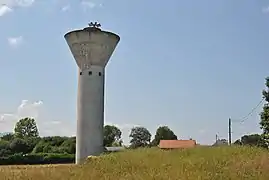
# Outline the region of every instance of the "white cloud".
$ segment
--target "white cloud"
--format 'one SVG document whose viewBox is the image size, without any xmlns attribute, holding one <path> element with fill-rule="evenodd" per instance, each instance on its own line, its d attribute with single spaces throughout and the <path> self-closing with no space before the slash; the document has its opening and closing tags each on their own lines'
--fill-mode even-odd
<svg viewBox="0 0 269 180">
<path fill-rule="evenodd" d="M 71 6 L 70 8 L 70 5 L 65 5 L 67 6 L 62 7 L 61 11 L 65 12 L 66 11 L 70 10 Z"/>
<path fill-rule="evenodd" d="M 16 120 L 20 119 L 25 117 L 38 118 L 39 114 L 39 110 L 43 103 L 42 101 L 37 101 L 32 103 L 27 100 L 22 100 L 21 104 L 20 104 L 15 113 L 8 113 L 2 114 L 0 119 L 1 121 Z"/>
<path fill-rule="evenodd" d="M 19 7 L 28 7 L 32 5 L 35 1 L 36 0 L 0 0 L 0 17 L 8 13 L 12 12 L 14 8 Z"/>
<path fill-rule="evenodd" d="M 118 124 L 110 122 L 106 122 L 105 120 L 104 124 L 107 125 L 113 125 L 119 128 L 120 129 L 133 129 L 131 128 L 139 126 L 141 125 L 131 124 Z"/>
<path fill-rule="evenodd" d="M 41 101 L 40 100 L 32 103 L 27 100 L 22 100 L 22 101 L 17 110 L 17 114 L 19 117 L 20 118 L 28 117 L 35 118 L 35 119 L 38 118 L 39 114 L 40 107 L 43 105 L 43 102 Z"/>
<path fill-rule="evenodd" d="M 5 5 L 9 7 L 20 7 L 18 6 L 23 7 L 27 7 L 32 5 L 35 1 L 36 0 L 0 0 L 0 4 Z"/>
<path fill-rule="evenodd" d="M 86 0 L 82 0 L 84 1 L 80 1 L 82 2 L 80 3 L 84 10 L 86 11 L 86 10 L 95 8 L 99 7 L 103 7 L 103 4 L 101 3 L 97 3 L 92 1 Z"/>
<path fill-rule="evenodd" d="M 0 6 L 0 17 L 4 15 L 13 11 L 12 9 L 5 5 L 1 5 L 3 6 Z"/>
<path fill-rule="evenodd" d="M 65 122 L 58 120 L 54 120 L 52 121 L 48 121 L 46 122 L 42 121 L 38 121 L 38 125 L 40 134 L 42 136 L 75 136 L 76 132 L 76 122 L 63 121 Z"/>
<path fill-rule="evenodd" d="M 0 17 L 15 10 L 17 8 L 23 8 L 32 6 L 35 2 L 37 0 L 0 0 Z M 99 2 L 94 2 L 97 0 L 80 0 L 79 3 L 81 7 L 82 7 L 84 11 L 98 7 L 102 7 L 103 5 L 103 4 Z M 63 12 L 65 12 L 71 9 L 71 8 L 70 4 L 68 4 L 61 7 L 63 8 L 59 9 Z M 60 4 L 64 5 L 63 4 L 62 1 Z M 58 2 L 60 1 L 56 1 L 54 2 Z"/>
<path fill-rule="evenodd" d="M 35 1 L 36 0 L 8 0 L 10 1 L 14 1 L 15 5 L 23 7 L 27 7 L 32 5 Z"/>
<path fill-rule="evenodd" d="M 19 46 L 23 41 L 23 37 L 21 36 L 17 36 L 19 37 L 11 37 L 7 39 L 10 46 L 15 47 Z"/>
<path fill-rule="evenodd" d="M 267 7 L 262 8 L 262 12 L 265 13 L 269 13 L 269 6 Z"/>
<path fill-rule="evenodd" d="M 92 8 L 96 7 L 96 3 L 95 3 L 91 1 L 87 1 L 85 0 L 81 2 L 81 4 L 83 7 L 92 9 Z"/>
<path fill-rule="evenodd" d="M 16 122 L 20 119 L 27 117 L 31 117 L 35 119 L 41 136 L 75 136 L 76 132 L 76 121 L 68 121 L 54 120 L 56 119 L 49 120 L 43 116 L 42 111 L 44 107 L 44 105 L 43 101 L 39 100 L 39 101 L 32 102 L 28 100 L 22 100 L 20 104 L 17 108 L 13 113 L 8 113 L 0 114 L 0 133 L 5 132 L 13 132 Z M 128 136 L 132 128 L 140 125 L 130 124 L 117 124 L 110 122 L 105 122 L 105 124 L 108 124 L 117 126 L 122 132 L 122 137 L 125 144 L 129 144 L 129 140 Z"/>
<path fill-rule="evenodd" d="M 67 122 L 58 121 L 54 120 L 50 121 L 46 121 L 42 118 L 41 114 L 43 107 L 44 106 L 43 101 L 38 100 L 40 101 L 31 102 L 28 100 L 22 100 L 16 111 L 14 113 L 10 113 L 0 114 L 0 133 L 5 132 L 13 132 L 15 125 L 18 120 L 26 117 L 30 117 L 35 119 L 41 136 L 71 136 L 75 135 L 75 124 Z"/>
<path fill-rule="evenodd" d="M 41 101 L 37 101 L 32 103 L 27 100 L 22 100 L 22 102 L 14 113 L 5 113 L 0 115 L 0 121 L 1 125 L 0 128 L 0 132 L 8 132 L 13 131 L 15 124 L 19 119 L 27 117 L 31 117 L 36 119 L 39 117 L 39 113 L 41 106 L 42 108 L 43 102 Z"/>
<path fill-rule="evenodd" d="M 201 134 L 203 134 L 207 131 L 204 129 L 200 129 L 199 132 Z"/>
<path fill-rule="evenodd" d="M 13 120 L 14 118 L 14 114 L 10 114 L 6 113 L 7 114 L 2 114 L 0 117 L 0 122 L 1 122 L 9 120 Z"/>
<path fill-rule="evenodd" d="M 51 124 L 56 124 L 54 125 L 58 124 L 56 125 L 61 124 L 61 121 L 51 121 L 50 125 Z"/>
</svg>

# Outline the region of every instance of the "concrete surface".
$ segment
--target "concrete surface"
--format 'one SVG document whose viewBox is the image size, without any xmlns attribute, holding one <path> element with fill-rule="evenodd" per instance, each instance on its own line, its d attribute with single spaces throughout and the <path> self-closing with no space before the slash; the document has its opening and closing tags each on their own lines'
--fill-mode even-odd
<svg viewBox="0 0 269 180">
<path fill-rule="evenodd" d="M 110 58 L 120 39 L 119 36 L 113 33 L 94 28 L 84 28 L 86 29 L 68 32 L 65 36 L 68 45 L 75 59 L 78 66 L 78 83 L 77 106 L 77 124 L 76 147 L 76 164 L 80 164 L 90 156 L 97 156 L 104 151 L 103 142 L 104 111 L 104 94 L 105 72 L 105 68 Z"/>
</svg>

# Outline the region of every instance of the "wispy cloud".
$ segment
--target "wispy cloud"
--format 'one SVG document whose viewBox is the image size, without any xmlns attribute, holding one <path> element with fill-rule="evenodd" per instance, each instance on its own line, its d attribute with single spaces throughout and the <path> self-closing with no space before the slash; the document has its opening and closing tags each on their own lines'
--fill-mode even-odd
<svg viewBox="0 0 269 180">
<path fill-rule="evenodd" d="M 96 3 L 95 3 L 91 1 L 87 1 L 85 0 L 81 2 L 81 4 L 84 8 L 88 8 L 92 9 L 92 8 L 96 7 Z"/>
<path fill-rule="evenodd" d="M 51 136 L 55 135 L 64 136 L 71 136 L 75 135 L 75 124 L 69 122 L 65 122 L 56 120 L 48 120 L 43 118 L 42 115 L 42 110 L 44 105 L 43 101 L 38 101 L 32 102 L 28 100 L 22 100 L 20 105 L 19 105 L 14 113 L 8 113 L 0 114 L 0 132 L 12 132 L 14 129 L 16 122 L 21 119 L 26 117 L 30 117 L 35 119 L 41 136 Z"/>
<path fill-rule="evenodd" d="M 11 7 L 19 7 L 17 6 L 26 7 L 30 6 L 36 1 L 34 0 L 0 0 L 0 4 L 5 5 Z"/>
<path fill-rule="evenodd" d="M 35 1 L 36 0 L 0 0 L 0 17 L 3 16 L 8 13 L 12 12 L 14 8 L 19 7 L 28 7 L 32 5 Z"/>
<path fill-rule="evenodd" d="M 104 121 L 106 122 L 103 124 L 108 125 L 113 125 L 121 129 L 130 129 L 130 130 L 134 127 L 140 126 L 141 125 L 133 124 L 127 124 L 129 123 L 125 124 L 120 124 L 109 122 Z"/>
<path fill-rule="evenodd" d="M 24 8 L 32 6 L 35 2 L 37 0 L 0 0 L 0 17 L 5 15 L 16 10 L 18 8 Z M 85 11 L 95 8 L 104 6 L 98 0 L 96 3 L 96 0 L 80 0 L 82 1 L 78 2 L 79 4 L 83 9 Z M 69 4 L 64 5 L 63 2 L 60 2 L 60 4 L 62 4 L 61 8 L 59 9 L 63 12 L 69 11 L 73 7 Z M 58 2 L 59 4 L 59 1 L 57 1 Z"/>
<path fill-rule="evenodd" d="M 262 12 L 265 13 L 269 13 L 269 6 L 262 8 Z"/>
<path fill-rule="evenodd" d="M 31 102 L 27 100 L 22 100 L 20 105 L 18 106 L 17 110 L 13 113 L 8 113 L 0 114 L 0 124 L 1 122 L 0 128 L 0 132 L 8 132 L 12 131 L 14 127 L 16 122 L 20 119 L 26 117 L 30 117 L 35 118 L 35 119 L 39 117 L 39 113 L 41 106 L 42 108 L 43 102 L 41 101 Z"/>
<path fill-rule="evenodd" d="M 0 6 L 0 17 L 4 15 L 13 11 L 12 9 L 5 5 L 1 5 L 3 6 Z"/>
<path fill-rule="evenodd" d="M 33 102 L 32 102 L 28 100 L 22 100 L 18 107 L 16 108 L 14 112 L 9 112 L 1 114 L 0 115 L 0 132 L 12 132 L 14 129 L 16 122 L 20 119 L 27 117 L 31 117 L 35 119 L 41 136 L 75 136 L 76 132 L 76 121 L 61 120 L 49 119 L 43 117 L 42 109 L 46 107 L 45 106 L 44 102 L 40 100 Z M 130 124 L 116 124 L 112 122 L 105 122 L 105 124 L 114 125 L 121 129 L 123 138 L 125 144 L 129 144 L 129 140 L 128 136 L 132 128 L 140 125 Z"/>
<path fill-rule="evenodd" d="M 6 40 L 8 40 L 8 44 L 12 47 L 16 47 L 20 45 L 23 41 L 23 37 L 21 36 L 17 36 L 19 37 L 10 37 Z"/>
<path fill-rule="evenodd" d="M 18 119 L 22 118 L 27 117 L 37 118 L 39 115 L 39 109 L 43 104 L 43 102 L 42 101 L 38 101 L 34 102 L 33 103 L 27 100 L 22 100 L 20 105 L 18 106 L 17 110 L 13 113 L 7 113 L 0 115 L 0 121 L 8 121 L 14 119 Z"/>
<path fill-rule="evenodd" d="M 27 7 L 32 5 L 35 1 L 36 0 L 10 0 L 8 1 L 12 1 L 18 6 Z"/>
<path fill-rule="evenodd" d="M 75 136 L 76 132 L 76 125 L 74 121 L 73 122 L 67 121 L 56 120 L 48 121 L 40 121 L 39 119 L 38 124 L 38 125 L 41 137 L 42 136 Z"/>
<path fill-rule="evenodd" d="M 201 129 L 200 128 L 199 133 L 202 134 L 206 133 L 206 130 L 205 129 Z"/>
<path fill-rule="evenodd" d="M 99 7 L 99 8 L 104 6 L 103 5 L 103 4 L 99 2 L 98 3 L 93 1 L 86 0 L 82 0 L 84 1 L 80 1 L 82 2 L 80 3 L 84 10 L 84 11 L 88 11 L 87 10 Z"/>
<path fill-rule="evenodd" d="M 70 10 L 71 6 L 70 5 L 66 5 L 62 7 L 61 11 L 65 12 L 69 10 Z"/>
</svg>

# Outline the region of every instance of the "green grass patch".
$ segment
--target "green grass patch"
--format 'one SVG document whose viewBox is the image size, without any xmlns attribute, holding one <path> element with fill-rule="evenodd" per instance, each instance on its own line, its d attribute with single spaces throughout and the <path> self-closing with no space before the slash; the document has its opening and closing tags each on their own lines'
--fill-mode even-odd
<svg viewBox="0 0 269 180">
<path fill-rule="evenodd" d="M 244 180 L 248 179 L 253 180 L 269 180 L 269 152 L 263 149 L 248 147 L 197 147 L 197 148 L 185 150 L 172 150 L 166 151 L 155 148 L 131 150 L 127 150 L 123 152 L 114 153 L 91 159 L 84 165 L 79 166 L 71 165 L 45 166 L 5 166 L 0 168 L 0 177 L 9 177 L 9 179 L 16 179 L 20 180 L 33 179 L 46 180 L 44 179 L 57 180 L 83 180 L 88 179 L 97 180 L 151 180 L 155 179 L 166 180 L 231 180 Z"/>
</svg>

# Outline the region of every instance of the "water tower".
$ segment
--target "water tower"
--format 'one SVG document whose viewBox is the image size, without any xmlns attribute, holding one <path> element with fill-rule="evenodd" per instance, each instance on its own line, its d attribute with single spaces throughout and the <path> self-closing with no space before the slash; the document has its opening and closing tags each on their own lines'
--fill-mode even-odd
<svg viewBox="0 0 269 180">
<path fill-rule="evenodd" d="M 105 72 L 105 68 L 108 62 L 120 39 L 118 35 L 111 32 L 101 30 L 98 22 L 93 23 L 91 22 L 88 27 L 80 30 L 76 30 L 66 33 L 64 36 L 78 67 L 78 82 L 77 105 L 77 122 L 76 145 L 76 164 L 79 164 L 85 160 L 88 156 L 92 155 L 94 156 L 99 155 L 104 151 L 103 142 L 104 110 L 104 94 Z"/>
</svg>

